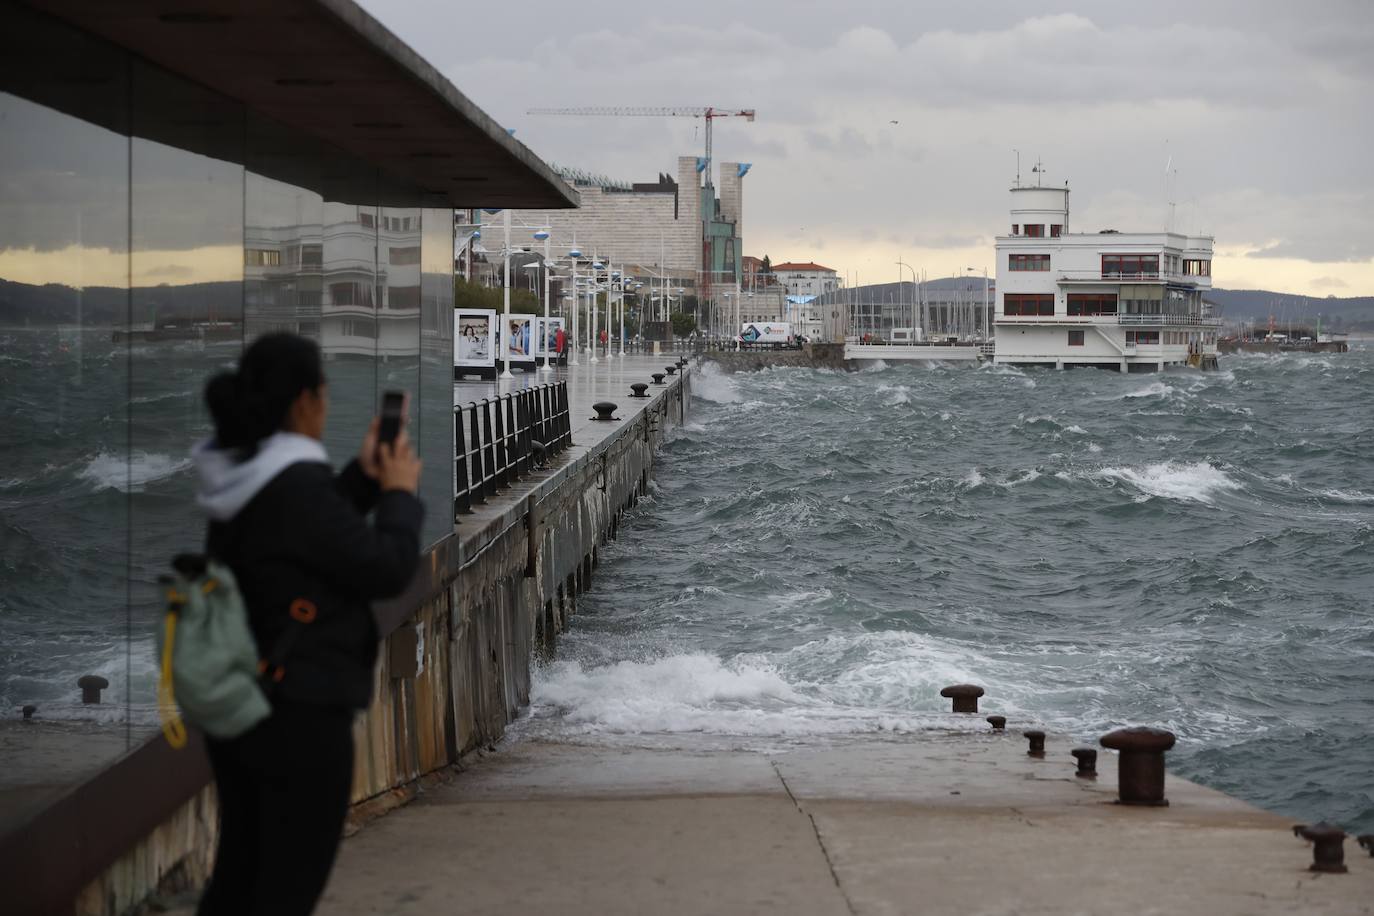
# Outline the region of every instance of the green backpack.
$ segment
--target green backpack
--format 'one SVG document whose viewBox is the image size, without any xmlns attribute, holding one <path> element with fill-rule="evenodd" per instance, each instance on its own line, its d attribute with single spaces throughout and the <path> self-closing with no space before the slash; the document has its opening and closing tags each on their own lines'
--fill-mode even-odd
<svg viewBox="0 0 1374 916">
<path fill-rule="evenodd" d="M 233 573 L 227 565 L 213 558 L 185 554 L 173 560 L 174 575 L 159 578 L 165 587 L 168 606 L 161 636 L 161 672 L 158 695 L 163 731 L 172 747 L 184 747 L 188 736 L 182 718 L 214 738 L 229 739 L 245 733 L 271 714 L 271 707 L 259 679 L 262 667 L 246 610 Z"/>
</svg>

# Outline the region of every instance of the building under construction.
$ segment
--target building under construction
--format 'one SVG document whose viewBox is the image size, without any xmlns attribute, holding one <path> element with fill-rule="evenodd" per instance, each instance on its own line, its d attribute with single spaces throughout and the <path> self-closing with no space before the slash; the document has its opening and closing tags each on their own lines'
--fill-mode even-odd
<svg viewBox="0 0 1374 916">
<path fill-rule="evenodd" d="M 675 174 L 661 173 L 654 182 L 628 183 L 568 168 L 559 169 L 561 176 L 580 193 L 581 207 L 574 210 L 513 210 L 513 230 L 512 247 L 542 258 L 543 243 L 534 241 L 530 227 L 548 227 L 552 259 L 556 262 L 575 247 L 587 258 L 595 256 L 656 289 L 666 277 L 669 290 L 684 289 L 686 295 L 712 299 L 711 290 L 723 301 L 725 291 L 736 291 L 742 259 L 743 178 L 749 167 L 722 161 L 714 188 L 703 179 L 706 168 L 698 156 L 679 156 Z M 458 238 L 459 271 L 477 277 L 500 272 L 503 237 L 500 217 L 476 211 L 466 233 L 460 224 Z"/>
</svg>

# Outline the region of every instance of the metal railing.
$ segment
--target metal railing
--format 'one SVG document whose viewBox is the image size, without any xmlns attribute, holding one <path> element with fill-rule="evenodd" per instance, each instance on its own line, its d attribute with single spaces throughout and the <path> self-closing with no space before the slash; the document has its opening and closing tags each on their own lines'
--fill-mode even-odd
<svg viewBox="0 0 1374 916">
<path fill-rule="evenodd" d="M 1123 325 L 1181 325 L 1207 327 L 1219 327 L 1221 323 L 1221 318 L 1191 314 L 1172 314 L 1164 313 L 1144 314 L 1122 313 L 1116 315 L 1117 323 Z"/>
<path fill-rule="evenodd" d="M 484 502 L 523 477 L 572 444 L 569 398 L 566 381 L 532 387 L 493 398 L 485 398 L 454 408 L 454 519 L 474 511 L 473 506 Z"/>
</svg>

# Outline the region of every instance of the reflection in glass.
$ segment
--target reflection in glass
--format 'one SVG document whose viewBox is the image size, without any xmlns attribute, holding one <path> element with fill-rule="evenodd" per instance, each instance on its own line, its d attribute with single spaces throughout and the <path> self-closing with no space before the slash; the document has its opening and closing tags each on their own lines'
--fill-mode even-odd
<svg viewBox="0 0 1374 916">
<path fill-rule="evenodd" d="M 242 111 L 237 105 L 139 62 L 132 67 L 133 114 L 130 168 L 131 245 L 129 430 L 130 519 L 129 599 L 133 628 L 129 636 L 131 703 L 135 721 L 155 723 L 157 666 L 155 632 L 164 606 L 156 578 L 166 573 L 175 554 L 201 549 L 205 519 L 195 503 L 196 480 L 188 452 L 192 443 L 213 433 L 201 394 L 208 372 L 233 365 L 242 347 L 243 214 Z M 225 158 L 214 158 L 143 138 L 174 136 L 188 147 L 212 151 Z"/>
<path fill-rule="evenodd" d="M 129 139 L 123 134 L 128 107 L 127 58 L 61 27 L 17 9 L 0 32 L 0 359 L 0 609 L 0 709 L 35 704 L 40 718 L 80 740 L 80 752 L 36 757 L 15 743 L 0 761 L 0 818 L 12 820 L 128 748 L 130 732 L 111 725 L 125 719 L 128 676 L 124 636 L 130 628 L 123 580 L 128 562 L 129 492 L 140 484 L 130 473 L 126 429 L 128 385 L 128 195 Z M 55 102 L 76 100 L 107 113 L 100 127 L 27 98 L 35 92 Z M 109 682 L 100 707 L 82 707 L 77 680 L 91 673 Z"/>
<path fill-rule="evenodd" d="M 378 328 L 376 296 L 377 207 L 367 204 L 326 201 L 324 207 L 322 258 L 321 346 L 324 354 L 330 393 L 330 415 L 326 433 L 326 446 L 336 467 L 343 467 L 355 454 L 376 408 Z"/>
<path fill-rule="evenodd" d="M 381 295 L 378 312 L 378 346 L 379 366 L 377 404 L 385 390 L 402 390 L 410 395 L 408 421 L 414 448 L 419 449 L 421 431 L 417 419 L 421 394 L 420 384 L 421 245 L 422 239 L 421 210 L 413 208 L 382 207 L 379 211 L 378 236 L 378 276 Z"/>
<path fill-rule="evenodd" d="M 419 446 L 424 465 L 421 482 L 421 495 L 426 505 L 424 544 L 429 545 L 452 532 L 452 495 L 453 313 L 453 211 L 449 209 L 423 209 L 422 220 L 420 351 L 421 359 L 421 383 L 418 409 L 420 432 Z"/>
</svg>

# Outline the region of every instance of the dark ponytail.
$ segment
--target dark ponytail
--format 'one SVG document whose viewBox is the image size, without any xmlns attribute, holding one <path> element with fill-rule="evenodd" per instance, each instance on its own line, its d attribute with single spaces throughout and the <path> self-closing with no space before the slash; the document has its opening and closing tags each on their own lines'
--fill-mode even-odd
<svg viewBox="0 0 1374 916">
<path fill-rule="evenodd" d="M 319 348 L 314 341 L 289 333 L 274 333 L 259 338 L 242 354 L 237 371 L 217 374 L 206 384 L 205 399 L 215 425 L 217 447 L 228 450 L 241 450 L 247 458 L 255 453 L 259 442 L 283 428 L 292 404 L 302 391 L 318 389 L 324 381 Z"/>
</svg>

